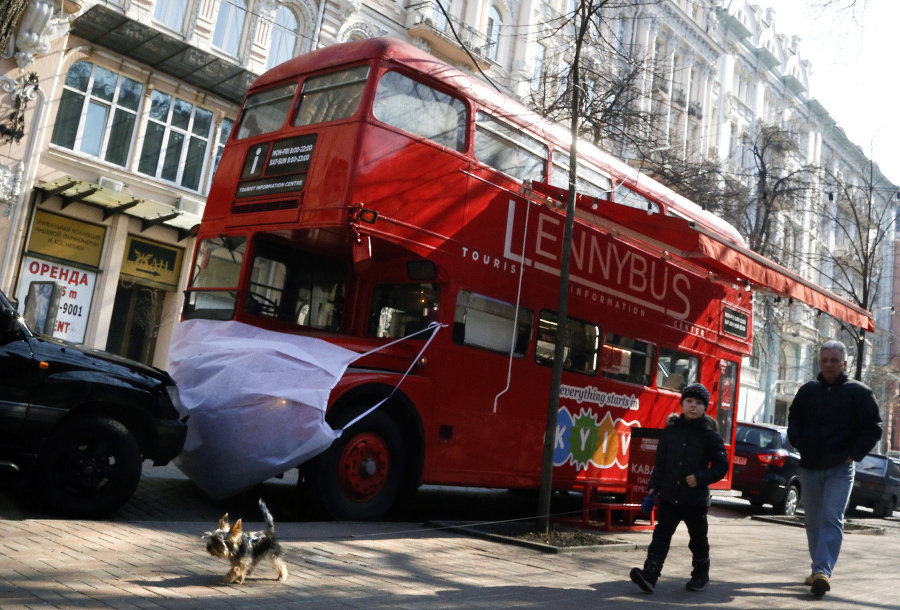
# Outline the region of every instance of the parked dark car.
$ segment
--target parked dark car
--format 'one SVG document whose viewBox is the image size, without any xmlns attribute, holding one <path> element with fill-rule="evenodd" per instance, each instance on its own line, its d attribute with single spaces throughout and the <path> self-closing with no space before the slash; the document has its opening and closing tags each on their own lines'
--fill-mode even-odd
<svg viewBox="0 0 900 610">
<path fill-rule="evenodd" d="M 155 465 L 164 465 L 180 453 L 186 436 L 186 417 L 178 412 L 181 407 L 175 383 L 164 371 L 100 351 L 93 351 L 30 332 L 8 299 L 0 291 L 0 470 L 4 483 L 18 481 L 27 484 L 46 509 L 69 516 L 102 517 L 126 503 L 139 483 L 143 459 L 151 459 Z"/>
<path fill-rule="evenodd" d="M 765 504 L 772 504 L 774 513 L 784 515 L 794 515 L 800 503 L 801 497 L 800 471 L 799 466 L 800 456 L 790 444 L 787 438 L 787 427 L 773 425 L 739 422 L 737 424 L 732 486 L 755 506 L 760 507 Z"/>
<path fill-rule="evenodd" d="M 861 461 L 856 463 L 856 473 L 848 507 L 848 511 L 857 506 L 863 506 L 872 508 L 875 516 L 883 518 L 890 517 L 898 506 L 898 498 L 900 498 L 900 462 L 882 455 L 874 454 L 869 454 Z"/>
</svg>

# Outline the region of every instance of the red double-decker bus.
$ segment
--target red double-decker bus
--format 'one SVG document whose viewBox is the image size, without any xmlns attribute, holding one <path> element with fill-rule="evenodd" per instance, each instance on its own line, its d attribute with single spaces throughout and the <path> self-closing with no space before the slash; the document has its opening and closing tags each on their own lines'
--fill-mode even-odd
<svg viewBox="0 0 900 610">
<path fill-rule="evenodd" d="M 303 483 L 335 518 L 375 519 L 423 484 L 533 489 L 538 486 L 556 332 L 561 250 L 569 169 L 569 133 L 411 45 L 389 39 L 373 39 L 324 48 L 279 65 L 255 81 L 223 152 L 199 230 L 194 274 L 186 295 L 184 319 L 233 320 L 278 333 L 310 336 L 362 353 L 439 322 L 442 327 L 397 391 L 391 394 L 428 335 L 416 335 L 353 363 L 330 393 L 326 420 L 336 430 L 386 396 L 386 403 L 347 429 L 324 453 L 301 465 Z M 769 272 L 773 269 L 747 251 L 733 227 L 590 145 L 579 143 L 576 220 L 572 246 L 568 333 L 554 456 L 554 488 L 569 489 L 590 481 L 614 491 L 623 491 L 633 427 L 662 428 L 667 414 L 678 411 L 680 389 L 697 380 L 712 390 L 710 409 L 730 450 L 741 358 L 751 352 L 751 271 L 734 258 Z"/>
</svg>

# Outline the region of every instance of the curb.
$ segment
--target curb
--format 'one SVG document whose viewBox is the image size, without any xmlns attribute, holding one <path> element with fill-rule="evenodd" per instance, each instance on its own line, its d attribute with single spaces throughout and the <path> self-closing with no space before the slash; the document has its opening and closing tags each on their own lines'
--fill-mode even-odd
<svg viewBox="0 0 900 610">
<path fill-rule="evenodd" d="M 870 525 L 857 523 L 847 520 L 845 522 L 844 533 L 850 534 L 871 535 L 882 535 L 885 533 L 884 528 Z M 795 527 L 804 527 L 804 521 L 800 518 L 758 515 L 751 515 L 751 519 L 761 521 L 780 524 Z"/>
<path fill-rule="evenodd" d="M 464 534 L 491 541 L 514 545 L 549 554 L 571 553 L 587 551 L 623 551 L 646 550 L 650 544 L 639 544 L 618 540 L 591 545 L 562 547 L 486 532 L 466 523 L 437 521 L 424 523 L 424 527 L 438 528 Z"/>
</svg>

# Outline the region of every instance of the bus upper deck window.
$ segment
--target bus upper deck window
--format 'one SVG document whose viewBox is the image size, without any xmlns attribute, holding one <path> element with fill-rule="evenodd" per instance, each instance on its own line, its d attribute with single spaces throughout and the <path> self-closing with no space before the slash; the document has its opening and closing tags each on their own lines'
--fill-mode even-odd
<svg viewBox="0 0 900 610">
<path fill-rule="evenodd" d="M 368 76 L 369 67 L 364 65 L 348 69 L 308 78 L 303 84 L 298 105 L 297 115 L 294 121 L 295 127 L 348 118 L 355 114 L 359 106 Z"/>
<path fill-rule="evenodd" d="M 280 130 L 291 109 L 291 102 L 294 98 L 294 93 L 297 89 L 297 83 L 292 84 L 261 91 L 248 97 L 244 104 L 244 108 L 240 119 L 241 123 L 236 136 L 238 140 Z"/>
<path fill-rule="evenodd" d="M 577 173 L 576 189 L 578 193 L 604 199 L 609 199 L 611 188 L 611 180 L 600 172 L 579 161 Z M 558 188 L 568 190 L 570 167 L 568 153 L 558 149 L 553 155 L 552 173 L 550 183 Z"/>
<path fill-rule="evenodd" d="M 483 112 L 476 113 L 476 126 L 474 147 L 476 159 L 498 170 L 521 180 L 543 180 L 545 162 L 549 155 L 548 149 L 542 142 L 513 126 L 498 120 Z"/>
<path fill-rule="evenodd" d="M 462 101 L 396 72 L 385 73 L 379 82 L 373 106 L 373 115 L 380 121 L 428 139 L 449 148 L 459 151 L 465 150 L 466 116 L 466 108 Z"/>
<path fill-rule="evenodd" d="M 661 213 L 660 205 L 623 185 L 619 185 L 615 190 L 615 203 L 643 210 L 654 213 Z"/>
<path fill-rule="evenodd" d="M 251 95 L 246 99 L 240 119 L 240 124 L 236 136 L 237 140 L 277 131 L 283 126 L 288 115 L 297 85 L 290 84 L 265 90 Z"/>
</svg>

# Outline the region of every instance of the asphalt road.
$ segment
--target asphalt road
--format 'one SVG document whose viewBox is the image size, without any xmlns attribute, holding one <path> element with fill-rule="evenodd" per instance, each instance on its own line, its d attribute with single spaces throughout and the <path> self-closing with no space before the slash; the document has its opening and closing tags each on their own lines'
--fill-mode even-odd
<svg viewBox="0 0 900 610">
<path fill-rule="evenodd" d="M 251 490 L 229 499 L 217 500 L 210 498 L 173 465 L 155 467 L 145 461 L 142 479 L 136 492 L 128 503 L 109 517 L 110 521 L 182 521 L 215 523 L 224 513 L 258 520 L 257 500 L 263 497 L 277 522 L 299 522 L 320 520 L 320 516 L 311 513 L 303 503 L 297 491 L 297 471 L 293 470 L 281 479 L 271 479 Z M 423 486 L 415 496 L 411 505 L 397 520 L 408 522 L 449 521 L 501 521 L 533 518 L 537 511 L 537 492 L 430 486 Z M 44 510 L 30 499 L 27 489 L 6 486 L 0 489 L 0 519 L 53 519 L 58 517 Z M 743 499 L 725 496 L 716 496 L 710 514 L 726 518 L 743 519 L 757 512 Z M 554 493 L 550 509 L 553 515 L 579 515 L 581 504 L 581 493 Z M 860 509 L 849 516 L 856 518 L 872 518 L 871 511 Z"/>
<path fill-rule="evenodd" d="M 174 466 L 155 467 L 145 461 L 142 479 L 136 492 L 128 503 L 108 518 L 112 521 L 183 521 L 214 522 L 226 512 L 232 515 L 249 515 L 256 520 L 258 512 L 257 500 L 263 497 L 277 521 L 309 521 L 319 519 L 305 507 L 297 491 L 296 469 L 286 474 L 283 479 L 271 479 L 247 492 L 225 500 L 215 500 L 209 497 Z M 443 520 L 464 521 L 495 521 L 533 518 L 537 511 L 538 492 L 423 486 L 401 519 L 407 522 L 419 522 Z M 57 516 L 46 511 L 30 499 L 27 489 L 15 487 L 0 488 L 0 519 L 53 519 Z M 553 515 L 579 515 L 581 504 L 581 493 L 554 493 L 550 509 Z M 715 502 L 727 511 L 734 511 L 736 517 L 747 517 L 751 512 L 749 504 L 732 498 Z"/>
</svg>

